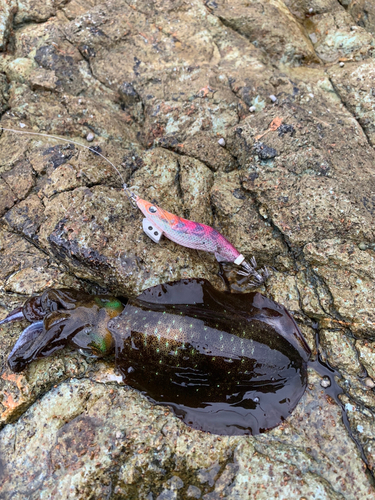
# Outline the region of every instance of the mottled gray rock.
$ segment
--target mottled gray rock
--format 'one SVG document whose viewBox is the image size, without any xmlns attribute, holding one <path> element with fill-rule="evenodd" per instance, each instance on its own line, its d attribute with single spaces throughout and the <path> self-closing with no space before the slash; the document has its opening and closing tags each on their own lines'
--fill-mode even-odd
<svg viewBox="0 0 375 500">
<path fill-rule="evenodd" d="M 329 70 L 330 78 L 334 87 L 342 100 L 344 104 L 358 121 L 372 146 L 375 146 L 375 130 L 374 121 L 375 99 L 373 83 L 375 72 L 375 64 L 372 59 L 361 64 L 351 64 L 341 68 L 334 67 Z"/>
<path fill-rule="evenodd" d="M 7 79 L 5 75 L 1 73 L 0 76 L 0 112 L 4 112 L 8 107 L 9 91 L 9 87 Z"/>
<path fill-rule="evenodd" d="M 2 3 L 2 6 L 0 16 L 0 50 L 4 51 L 6 47 L 8 41 L 9 31 L 11 29 L 12 23 L 14 16 L 18 9 L 18 2 L 15 0 L 11 0 Z"/>
<path fill-rule="evenodd" d="M 374 40 L 370 29 L 364 29 L 364 23 L 358 22 L 365 9 L 363 5 L 355 8 L 357 15 L 353 15 L 352 8 L 347 12 L 343 6 L 341 6 L 337 0 L 315 0 L 311 1 L 301 0 L 285 0 L 284 2 L 287 6 L 292 14 L 296 16 L 304 28 L 304 31 L 311 41 L 318 57 L 325 63 L 335 62 L 339 60 L 359 60 L 371 56 L 374 49 Z M 354 5 L 358 2 L 352 2 Z M 352 16 L 348 13 L 351 12 Z"/>
<path fill-rule="evenodd" d="M 364 28 L 375 36 L 375 7 L 374 3 L 370 0 L 360 0 L 356 1 L 352 0 L 347 0 L 348 10 L 356 24 Z"/>
<path fill-rule="evenodd" d="M 0 215 L 3 215 L 7 210 L 13 206 L 15 201 L 16 201 L 16 198 L 14 194 L 8 185 L 2 180 L 0 180 Z"/>
<path fill-rule="evenodd" d="M 328 287 L 333 297 L 334 307 L 343 319 L 342 325 L 346 324 L 357 334 L 366 336 L 373 335 L 374 329 L 373 302 L 374 298 L 373 277 L 375 275 L 373 250 L 360 251 L 356 245 L 349 241 L 325 240 L 315 244 L 308 244 L 304 251 L 307 259 L 312 265 L 314 270 L 321 278 Z M 327 317 L 326 321 L 330 321 Z"/>
<path fill-rule="evenodd" d="M 34 173 L 32 168 L 28 161 L 19 161 L 12 169 L 5 172 L 1 175 L 2 178 L 16 196 L 19 201 L 25 198 L 35 184 Z"/>
<path fill-rule="evenodd" d="M 39 3 L 31 0 L 19 4 L 12 32 L 16 5 L 8 2 L 0 20 L 0 45 L 10 48 L 0 61 L 1 126 L 54 134 L 94 148 L 94 152 L 64 141 L 2 132 L 0 145 L 0 319 L 32 295 L 51 287 L 72 287 L 95 293 L 136 294 L 148 286 L 185 277 L 204 277 L 223 290 L 214 256 L 186 249 L 164 239 L 157 246 L 141 231 L 142 213 L 132 208 L 121 184 L 125 182 L 141 196 L 178 215 L 209 224 L 221 231 L 245 256 L 271 268 L 271 277 L 261 291 L 286 306 L 297 319 L 316 360 L 318 355 L 336 371 L 326 389 L 322 377 L 309 369 L 308 389 L 293 414 L 279 427 L 258 437 L 218 437 L 189 429 L 164 407 L 153 407 L 141 394 L 121 384 L 110 360 L 96 361 L 67 350 L 33 363 L 19 375 L 10 372 L 5 360 L 25 323 L 0 326 L 0 451 L 0 497 L 5 498 L 153 498 L 258 498 L 373 499 L 375 382 L 374 250 L 374 170 L 373 19 L 368 2 L 336 0 L 172 1 L 77 0 Z M 237 275 L 232 265 L 224 266 L 232 291 L 248 291 L 246 279 Z M 340 386 L 348 426 L 343 425 L 341 407 L 329 395 Z M 124 179 L 97 153 L 109 157 Z"/>
<path fill-rule="evenodd" d="M 336 11 L 341 9 L 338 0 L 283 0 L 285 4 L 293 15 L 303 22 L 312 17 L 318 14 L 322 14 L 324 13 L 331 12 L 335 9 Z"/>
<path fill-rule="evenodd" d="M 232 1 L 226 0 L 219 0 L 211 3 L 212 7 L 216 3 L 213 12 L 224 24 L 243 35 L 257 46 L 262 48 L 273 61 L 278 64 L 308 62 L 316 60 L 316 56 L 310 42 L 307 38 L 300 25 L 288 10 L 282 0 L 264 1 L 255 0 L 248 2 L 241 0 Z"/>
<path fill-rule="evenodd" d="M 39 498 L 39 492 L 52 496 L 58 491 L 62 497 L 82 498 L 92 495 L 122 496 L 128 498 L 147 498 L 151 491 L 157 498 L 172 498 L 197 497 L 200 490 L 203 498 L 243 498 L 251 492 L 259 491 L 259 497 L 265 499 L 277 494 L 281 496 L 338 499 L 343 495 L 349 499 L 371 499 L 373 493 L 360 462 L 353 461 L 353 457 L 358 456 L 354 443 L 347 435 L 336 406 L 329 403 L 318 383 L 320 378 L 312 374 L 309 389 L 293 416 L 280 428 L 255 439 L 210 436 L 199 431 L 184 430 L 184 425 L 162 407 L 154 407 L 133 390 L 112 385 L 104 385 L 88 378 L 61 383 L 36 403 L 15 423 L 5 427 L 0 436 L 0 445 L 3 468 L 1 484 L 3 494 L 19 498 L 31 491 L 31 498 Z M 116 480 L 108 481 L 110 470 L 116 471 Z M 341 443 L 337 451 L 331 443 L 337 440 Z M 38 474 L 31 474 L 37 465 Z"/>
<path fill-rule="evenodd" d="M 32 21 L 38 22 L 45 21 L 52 16 L 56 14 L 56 8 L 60 4 L 65 3 L 65 0 L 59 0 L 55 1 L 51 0 L 46 0 L 45 2 L 41 3 L 36 0 L 23 0 L 18 2 L 18 9 L 14 20 L 15 24 L 19 24 Z"/>
</svg>

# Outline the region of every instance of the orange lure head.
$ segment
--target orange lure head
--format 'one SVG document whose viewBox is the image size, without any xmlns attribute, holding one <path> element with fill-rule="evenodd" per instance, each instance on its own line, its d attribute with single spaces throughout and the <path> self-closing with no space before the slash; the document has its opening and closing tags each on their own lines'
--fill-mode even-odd
<svg viewBox="0 0 375 500">
<path fill-rule="evenodd" d="M 174 226 L 178 222 L 180 218 L 174 214 L 170 213 L 154 204 L 138 197 L 137 196 L 136 203 L 138 207 L 147 219 L 151 222 L 162 232 L 166 232 L 170 227 Z"/>
</svg>

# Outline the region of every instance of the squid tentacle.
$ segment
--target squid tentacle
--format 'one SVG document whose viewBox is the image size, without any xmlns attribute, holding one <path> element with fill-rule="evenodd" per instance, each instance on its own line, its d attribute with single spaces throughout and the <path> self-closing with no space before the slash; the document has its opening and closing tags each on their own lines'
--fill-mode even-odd
<svg viewBox="0 0 375 500">
<path fill-rule="evenodd" d="M 0 325 L 1 325 L 12 322 L 19 321 L 23 319 L 25 319 L 25 317 L 23 313 L 23 306 L 22 306 L 15 309 L 7 315 L 4 319 L 0 321 Z"/>
<path fill-rule="evenodd" d="M 37 338 L 44 333 L 44 325 L 43 321 L 38 321 L 31 324 L 26 328 L 24 329 L 8 357 L 8 362 L 9 366 L 12 371 L 17 372 L 21 371 L 24 365 L 24 359 L 27 352 L 34 343 Z"/>
</svg>

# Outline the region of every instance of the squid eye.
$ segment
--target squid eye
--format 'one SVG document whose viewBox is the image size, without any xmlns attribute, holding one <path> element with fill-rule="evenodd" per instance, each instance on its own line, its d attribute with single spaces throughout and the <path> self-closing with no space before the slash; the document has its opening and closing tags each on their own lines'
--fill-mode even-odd
<svg viewBox="0 0 375 500">
<path fill-rule="evenodd" d="M 155 206 L 150 206 L 149 208 L 149 212 L 154 213 L 158 210 L 157 209 Z"/>
</svg>

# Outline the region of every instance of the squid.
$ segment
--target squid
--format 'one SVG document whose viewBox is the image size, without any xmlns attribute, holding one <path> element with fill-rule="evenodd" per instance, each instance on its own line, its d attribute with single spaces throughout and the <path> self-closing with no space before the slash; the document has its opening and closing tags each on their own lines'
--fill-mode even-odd
<svg viewBox="0 0 375 500">
<path fill-rule="evenodd" d="M 102 357 L 114 355 L 117 369 L 127 384 L 140 391 L 153 403 L 170 406 L 175 414 L 191 427 L 221 435 L 257 434 L 277 426 L 290 415 L 305 391 L 307 380 L 307 365 L 311 352 L 295 321 L 285 307 L 257 292 L 241 294 L 218 291 L 205 279 L 185 279 L 148 288 L 135 298 L 123 299 L 102 295 L 96 296 L 72 289 L 47 289 L 40 295 L 28 299 L 24 305 L 10 313 L 0 324 L 27 319 L 30 324 L 24 330 L 9 355 L 8 362 L 10 369 L 15 372 L 25 370 L 32 361 L 49 356 L 67 345 L 89 356 Z"/>
</svg>

